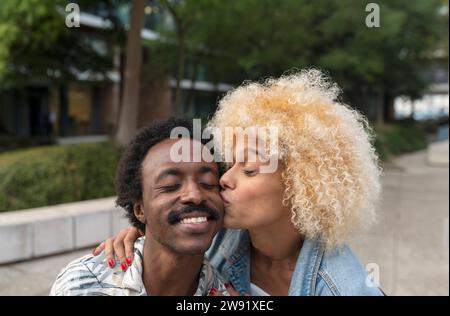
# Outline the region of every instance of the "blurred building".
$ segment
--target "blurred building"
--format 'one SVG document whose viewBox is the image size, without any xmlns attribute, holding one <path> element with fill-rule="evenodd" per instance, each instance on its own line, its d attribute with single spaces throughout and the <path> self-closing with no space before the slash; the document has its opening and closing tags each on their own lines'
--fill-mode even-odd
<svg viewBox="0 0 450 316">
<path fill-rule="evenodd" d="M 430 66 L 427 73 L 424 75 L 425 79 L 429 84 L 427 90 L 420 99 L 413 100 L 406 97 L 397 97 L 394 102 L 395 113 L 395 117 L 399 119 L 406 118 L 412 118 L 416 120 L 438 119 L 449 116 L 449 72 L 448 68 L 445 68 L 445 62 L 441 62 Z"/>
<path fill-rule="evenodd" d="M 115 68 L 107 74 L 108 79 L 91 73 L 76 73 L 77 80 L 63 88 L 44 82 L 33 83 L 21 89 L 0 92 L 0 134 L 22 137 L 66 137 L 90 135 L 107 135 L 115 132 L 121 95 L 120 62 L 123 55 L 117 53 L 114 58 Z M 204 68 L 200 67 L 193 83 L 186 72 L 186 79 L 181 80 L 181 87 L 183 91 L 183 105 L 186 115 L 194 117 L 206 117 L 214 112 L 216 103 L 219 97 L 232 87 L 226 84 L 214 84 L 206 79 Z M 138 125 L 142 126 L 157 118 L 165 118 L 173 114 L 172 105 L 176 80 L 170 76 L 163 78 L 150 82 L 142 82 Z M 110 23 L 105 17 L 101 10 L 82 11 L 80 18 L 80 31 L 92 37 L 92 42 L 99 41 L 95 33 L 109 27 Z M 143 41 L 159 41 L 159 35 L 155 30 L 165 17 L 157 6 L 153 4 L 145 7 L 145 19 L 141 36 Z M 118 8 L 122 23 L 128 24 L 128 5 L 124 4 Z M 99 49 L 104 49 L 101 43 L 96 43 Z"/>
</svg>

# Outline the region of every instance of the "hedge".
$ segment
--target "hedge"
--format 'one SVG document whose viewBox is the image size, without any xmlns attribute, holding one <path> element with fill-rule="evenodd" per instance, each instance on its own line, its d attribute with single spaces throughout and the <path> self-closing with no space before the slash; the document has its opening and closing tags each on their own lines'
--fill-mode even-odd
<svg viewBox="0 0 450 316">
<path fill-rule="evenodd" d="M 36 207 L 97 198 L 110 196 L 115 194 L 114 183 L 115 172 L 120 154 L 119 150 L 110 142 L 94 143 L 70 145 L 55 145 L 15 151 L 0 154 L 0 212 L 5 211 Z"/>
<path fill-rule="evenodd" d="M 381 160 L 387 160 L 394 156 L 419 150 L 426 149 L 428 144 L 427 135 L 424 131 L 416 126 L 407 124 L 389 124 L 380 129 L 375 129 L 376 133 L 376 137 L 375 146 Z"/>
</svg>

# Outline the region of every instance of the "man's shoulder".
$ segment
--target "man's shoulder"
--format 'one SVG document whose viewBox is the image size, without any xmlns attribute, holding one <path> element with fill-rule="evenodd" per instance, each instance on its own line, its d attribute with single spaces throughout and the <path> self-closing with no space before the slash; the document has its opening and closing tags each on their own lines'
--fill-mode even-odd
<svg viewBox="0 0 450 316">
<path fill-rule="evenodd" d="M 107 295 L 112 289 L 117 288 L 117 278 L 112 277 L 116 274 L 121 275 L 120 270 L 117 266 L 112 269 L 108 267 L 105 261 L 105 255 L 103 251 L 99 256 L 87 255 L 72 261 L 60 272 L 55 281 L 51 290 L 50 295 L 63 296 L 99 295 Z"/>
</svg>

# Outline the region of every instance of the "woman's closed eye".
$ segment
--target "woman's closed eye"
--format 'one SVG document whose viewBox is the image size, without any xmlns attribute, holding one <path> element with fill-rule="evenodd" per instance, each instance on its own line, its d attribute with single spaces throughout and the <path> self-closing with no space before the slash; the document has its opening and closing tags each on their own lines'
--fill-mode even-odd
<svg viewBox="0 0 450 316">
<path fill-rule="evenodd" d="M 256 174 L 257 172 L 257 170 L 255 169 L 243 169 L 243 173 L 248 176 L 251 176 Z"/>
</svg>

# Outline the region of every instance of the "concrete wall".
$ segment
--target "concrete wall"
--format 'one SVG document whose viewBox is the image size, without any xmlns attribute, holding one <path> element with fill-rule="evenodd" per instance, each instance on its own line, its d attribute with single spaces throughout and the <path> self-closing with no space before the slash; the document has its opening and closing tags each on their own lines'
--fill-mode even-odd
<svg viewBox="0 0 450 316">
<path fill-rule="evenodd" d="M 0 213 L 0 264 L 28 259 L 94 246 L 108 237 L 114 235 L 123 228 L 129 226 L 127 221 L 123 216 L 125 211 L 114 206 L 115 197 L 106 198 L 25 210 Z"/>
</svg>

